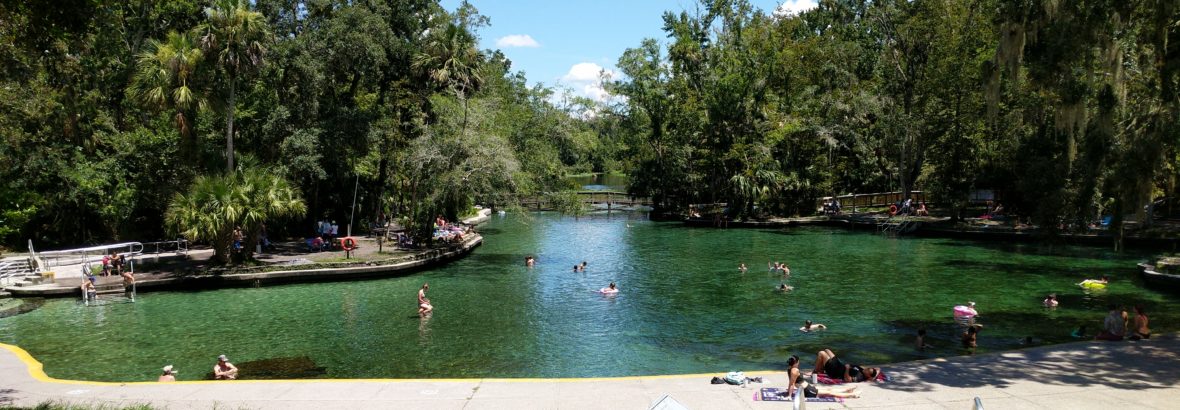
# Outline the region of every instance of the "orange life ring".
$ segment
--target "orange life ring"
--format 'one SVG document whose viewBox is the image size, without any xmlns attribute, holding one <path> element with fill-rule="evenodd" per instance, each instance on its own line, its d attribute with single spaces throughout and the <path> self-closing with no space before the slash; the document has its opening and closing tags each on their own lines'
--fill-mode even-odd
<svg viewBox="0 0 1180 410">
<path fill-rule="evenodd" d="M 898 206 L 897 208 L 896 204 L 891 204 L 889 208 L 889 213 L 891 216 L 896 215 L 897 211 L 898 213 Z"/>
<path fill-rule="evenodd" d="M 347 251 L 355 250 L 357 247 L 356 240 L 351 237 L 346 237 L 341 239 L 341 244 L 343 249 Z"/>
</svg>

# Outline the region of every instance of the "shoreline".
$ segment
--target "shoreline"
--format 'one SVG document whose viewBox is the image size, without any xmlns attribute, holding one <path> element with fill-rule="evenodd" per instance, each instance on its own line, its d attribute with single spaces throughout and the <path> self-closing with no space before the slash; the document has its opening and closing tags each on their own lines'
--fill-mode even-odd
<svg viewBox="0 0 1180 410">
<path fill-rule="evenodd" d="M 207 408 L 226 405 L 251 408 L 357 408 L 362 407 L 505 408 L 644 408 L 667 396 L 691 408 L 783 408 L 783 404 L 752 400 L 762 387 L 784 386 L 784 370 L 750 371 L 747 376 L 763 376 L 765 383 L 751 383 L 748 387 L 709 384 L 710 377 L 722 375 L 729 369 L 720 369 L 715 373 L 587 378 L 324 379 L 153 382 L 106 382 L 57 379 L 46 374 L 41 363 L 17 345 L 0 344 L 0 378 L 7 382 L 0 394 L 0 404 L 31 407 L 43 402 L 128 405 L 141 404 L 171 408 Z M 997 408 L 1051 409 L 1064 407 L 1102 409 L 1117 405 L 1139 408 L 1169 408 L 1180 396 L 1180 376 L 1170 371 L 1180 364 L 1180 333 L 1167 333 L 1137 342 L 1083 341 L 1008 351 L 881 364 L 890 382 L 856 384 L 862 397 L 838 402 L 809 402 L 810 408 L 969 408 L 976 397 L 987 406 Z M 1095 356 L 1109 359 L 1096 362 Z"/>
<path fill-rule="evenodd" d="M 308 269 L 282 269 L 254 273 L 218 274 L 205 274 L 182 276 L 170 273 L 167 277 L 136 279 L 136 292 L 204 290 L 304 283 L 345 281 L 404 276 L 449 263 L 467 255 L 484 242 L 482 236 L 473 231 L 462 243 L 419 251 L 398 262 L 387 264 L 359 261 L 354 266 L 338 267 L 324 267 Z M 76 286 L 67 286 L 55 283 L 26 286 L 10 286 L 3 289 L 14 298 L 28 298 L 32 297 L 53 298 L 80 297 L 80 289 Z M 464 219 L 463 223 L 474 226 L 490 220 L 491 209 L 481 209 L 475 217 Z M 122 290 L 122 283 L 116 285 L 106 284 L 101 287 L 115 286 Z"/>
</svg>

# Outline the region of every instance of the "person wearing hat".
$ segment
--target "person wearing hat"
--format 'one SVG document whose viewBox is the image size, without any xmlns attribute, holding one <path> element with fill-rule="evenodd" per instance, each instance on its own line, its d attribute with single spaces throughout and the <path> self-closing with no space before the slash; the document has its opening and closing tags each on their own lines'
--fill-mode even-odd
<svg viewBox="0 0 1180 410">
<path fill-rule="evenodd" d="M 214 367 L 214 375 L 216 380 L 235 380 L 238 374 L 238 368 L 228 361 L 227 357 L 221 354 L 218 358 L 218 362 Z"/>
<path fill-rule="evenodd" d="M 157 382 L 172 382 L 176 381 L 175 376 L 176 371 L 172 365 L 168 365 L 163 367 L 163 374 L 158 378 Z"/>
</svg>

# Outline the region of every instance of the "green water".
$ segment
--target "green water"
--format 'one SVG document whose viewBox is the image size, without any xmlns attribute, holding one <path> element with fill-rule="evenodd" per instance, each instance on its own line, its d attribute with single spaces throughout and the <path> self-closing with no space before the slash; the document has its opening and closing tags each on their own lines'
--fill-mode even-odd
<svg viewBox="0 0 1180 410">
<path fill-rule="evenodd" d="M 982 243 L 939 239 L 889 238 L 870 233 L 814 228 L 780 230 L 702 229 L 647 221 L 642 214 L 613 213 L 575 219 L 548 214 L 495 218 L 481 228 L 486 242 L 465 260 L 403 278 L 196 292 L 141 293 L 138 302 L 85 307 L 73 300 L 53 300 L 33 312 L 0 320 L 0 341 L 21 346 L 44 363 L 50 376 L 73 379 L 120 381 L 153 380 L 163 364 L 177 365 L 181 379 L 198 379 L 209 371 L 219 353 L 236 362 L 307 355 L 334 378 L 560 377 L 642 375 L 783 369 L 788 354 L 799 354 L 809 366 L 818 348 L 829 347 L 851 362 L 881 363 L 960 354 L 955 337 L 960 331 L 951 320 L 952 305 L 976 300 L 985 328 L 979 338 L 980 352 L 1020 348 L 1020 338 L 1032 335 L 1038 343 L 1064 342 L 1077 324 L 1088 324 L 1092 335 L 1100 325 L 1108 301 L 1146 306 L 1155 332 L 1177 329 L 1176 296 L 1141 287 L 1133 265 L 1145 255 L 1107 253 L 1104 249 Z M 788 261 L 796 291 L 785 295 L 772 290 L 781 276 L 766 272 L 767 261 Z M 415 314 L 415 292 L 423 282 L 429 282 L 436 313 L 422 321 Z M 1072 283 L 1105 273 L 1115 280 L 1104 293 L 1086 294 Z M 927 327 L 934 352 L 918 353 L 911 348 L 914 332 Z M 830 326 L 827 331 L 807 334 L 797 330 L 807 318 Z M 1039 305 L 1049 291 L 1059 294 L 1062 306 L 1050 312 Z M 611 298 L 593 292 L 615 280 L 622 291 Z M 524 268 L 522 261 L 530 253 L 539 259 L 535 269 Z M 570 271 L 582 259 L 590 263 L 585 274 Z M 736 270 L 740 260 L 752 266 L 744 275 Z"/>
</svg>

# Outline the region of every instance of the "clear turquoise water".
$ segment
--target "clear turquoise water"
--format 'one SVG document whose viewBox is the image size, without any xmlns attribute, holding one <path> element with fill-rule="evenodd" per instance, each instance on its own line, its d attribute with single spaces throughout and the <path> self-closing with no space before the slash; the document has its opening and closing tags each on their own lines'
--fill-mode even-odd
<svg viewBox="0 0 1180 410">
<path fill-rule="evenodd" d="M 1145 255 L 1112 253 L 1096 248 L 982 243 L 944 239 L 890 238 L 870 233 L 817 228 L 779 230 L 705 229 L 647 221 L 642 214 L 616 213 L 577 218 L 545 214 L 496 218 L 481 228 L 486 242 L 467 258 L 439 268 L 400 278 L 196 292 L 141 293 L 138 302 L 86 308 L 73 300 L 54 300 L 27 314 L 0 320 L 0 341 L 21 346 L 43 362 L 51 377 L 112 381 L 153 380 L 162 365 L 176 364 L 182 379 L 200 379 L 223 353 L 236 362 L 307 355 L 334 378 L 560 377 L 644 375 L 782 369 L 789 354 L 799 354 L 809 366 L 819 348 L 829 347 L 851 362 L 882 363 L 959 354 L 951 306 L 976 300 L 985 328 L 979 338 L 980 352 L 1020 348 L 1020 338 L 1032 335 L 1038 343 L 1064 342 L 1077 324 L 1088 324 L 1092 334 L 1100 325 L 1107 301 L 1146 305 L 1156 331 L 1175 330 L 1177 296 L 1141 287 L 1133 265 Z M 782 278 L 766 271 L 767 261 L 789 262 L 795 291 L 785 295 L 771 290 Z M 415 316 L 415 293 L 424 281 L 437 311 L 426 321 Z M 1072 284 L 1105 273 L 1115 279 L 1107 291 L 1089 294 Z M 934 352 L 918 353 L 911 348 L 914 332 L 927 327 Z M 806 334 L 798 330 L 805 318 L 829 325 L 828 331 Z M 1056 291 L 1063 305 L 1052 312 L 1039 306 L 1042 297 Z M 622 292 L 610 298 L 593 291 L 616 281 Z M 522 266 L 526 255 L 536 255 L 539 263 L 533 270 Z M 584 260 L 590 264 L 586 273 L 572 273 L 572 266 Z M 752 267 L 745 275 L 735 269 L 743 261 Z"/>
</svg>

